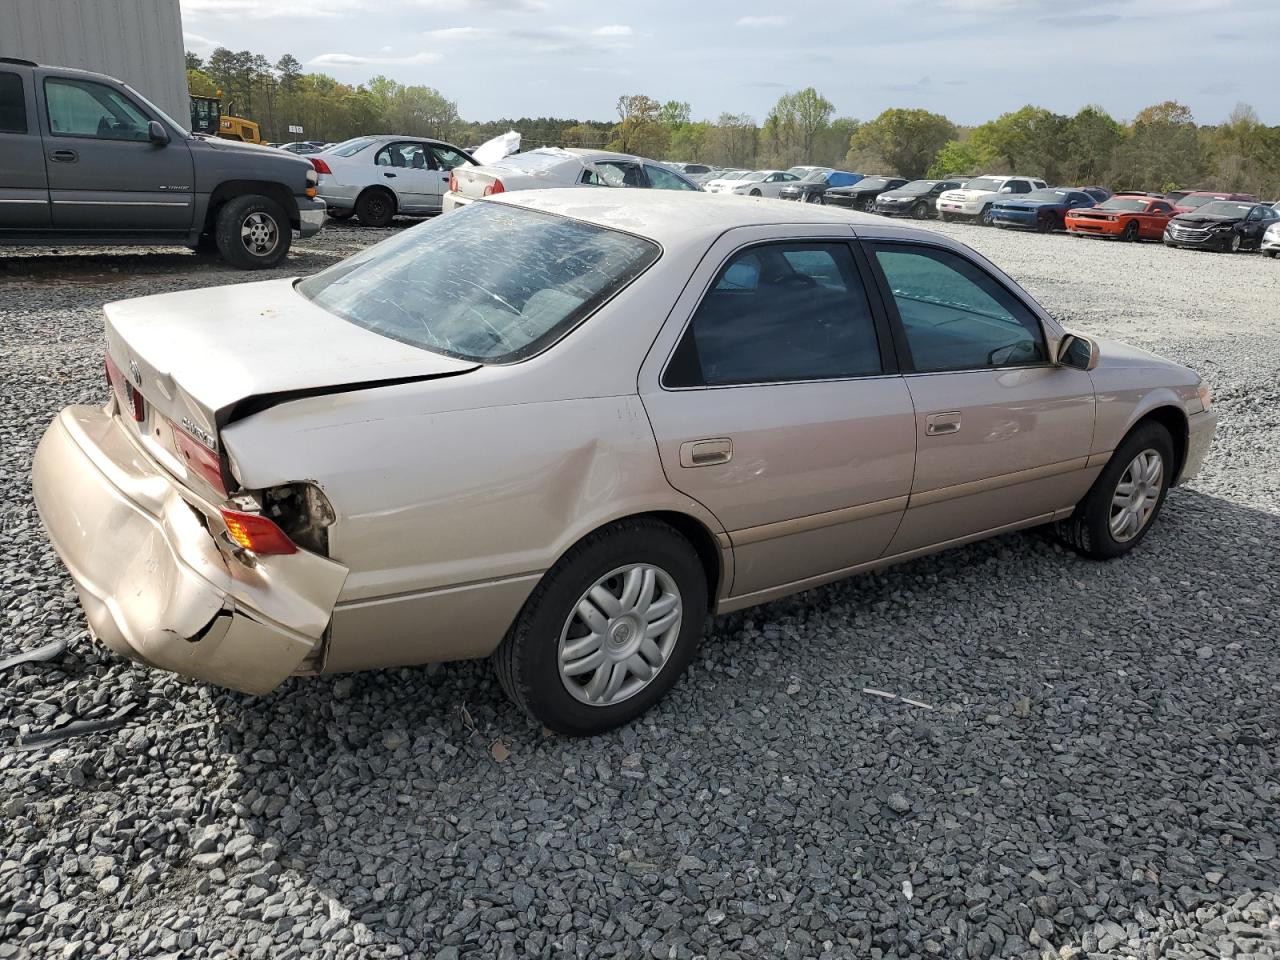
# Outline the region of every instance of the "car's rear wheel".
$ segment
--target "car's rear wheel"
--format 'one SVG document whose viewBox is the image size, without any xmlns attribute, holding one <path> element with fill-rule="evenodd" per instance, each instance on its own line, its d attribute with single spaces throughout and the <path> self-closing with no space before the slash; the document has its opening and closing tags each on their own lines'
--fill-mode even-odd
<svg viewBox="0 0 1280 960">
<path fill-rule="evenodd" d="M 627 723 L 653 706 L 677 682 L 697 647 L 707 609 L 707 580 L 699 558 L 690 542 L 666 524 L 648 518 L 620 522 L 593 533 L 570 550 L 540 581 L 493 657 L 496 673 L 507 695 L 530 716 L 552 730 L 571 735 L 594 735 Z"/>
<path fill-rule="evenodd" d="M 355 214 L 362 225 L 373 227 L 387 227 L 392 221 L 396 211 L 396 203 L 394 197 L 389 191 L 377 187 L 364 191 L 357 200 Z"/>
<path fill-rule="evenodd" d="M 923 201 L 918 201 L 910 208 L 910 215 L 913 219 L 920 220 L 924 220 L 929 218 L 929 209 L 927 203 Z"/>
<path fill-rule="evenodd" d="M 232 198 L 219 209 L 215 223 L 215 241 L 219 252 L 226 261 L 241 269 L 266 269 L 276 266 L 285 258 L 291 245 L 292 233 L 291 225 L 283 209 L 275 200 L 259 195 L 247 195 Z"/>
<path fill-rule="evenodd" d="M 1133 431 L 1122 443 L 1070 518 L 1058 524 L 1056 530 L 1061 539 L 1078 552 L 1095 559 L 1112 559 L 1129 551 L 1141 542 L 1159 515 L 1173 476 L 1173 444 L 1168 430 L 1160 423 L 1146 422 Z"/>
<path fill-rule="evenodd" d="M 1122 233 L 1122 240 L 1125 242 L 1138 242 L 1140 226 L 1137 220 L 1130 220 L 1124 227 Z"/>
</svg>

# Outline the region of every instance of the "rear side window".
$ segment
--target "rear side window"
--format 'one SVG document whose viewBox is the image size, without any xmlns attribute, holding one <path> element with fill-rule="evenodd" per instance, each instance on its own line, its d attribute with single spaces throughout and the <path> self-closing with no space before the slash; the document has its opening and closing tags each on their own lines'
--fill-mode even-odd
<svg viewBox="0 0 1280 960">
<path fill-rule="evenodd" d="M 44 85 L 50 129 L 56 135 L 82 136 L 108 140 L 145 141 L 149 139 L 148 120 L 132 102 L 114 88 L 96 82 L 65 78 L 47 78 Z"/>
<path fill-rule="evenodd" d="M 11 72 L 0 72 L 0 133 L 24 133 L 28 132 L 27 116 L 23 82 L 20 76 Z"/>
<path fill-rule="evenodd" d="M 434 156 L 438 168 L 444 170 L 452 170 L 456 167 L 471 164 L 470 160 L 461 152 L 442 145 L 432 145 L 430 149 Z"/>
<path fill-rule="evenodd" d="M 671 190 L 695 190 L 696 188 L 681 177 L 668 170 L 652 165 L 646 165 L 645 170 L 652 188 Z"/>
<path fill-rule="evenodd" d="M 732 385 L 847 378 L 882 373 L 879 345 L 865 290 L 848 245 L 837 243 L 788 243 L 764 245 L 739 252 L 722 267 L 712 287 L 696 310 L 665 373 L 662 383 L 670 388 Z"/>
<path fill-rule="evenodd" d="M 1038 319 L 1006 288 L 972 262 L 949 251 L 927 246 L 882 244 L 874 245 L 876 259 L 891 291 L 916 371 L 924 372 L 958 371 L 1033 364 L 1046 361 L 1047 353 Z"/>
</svg>

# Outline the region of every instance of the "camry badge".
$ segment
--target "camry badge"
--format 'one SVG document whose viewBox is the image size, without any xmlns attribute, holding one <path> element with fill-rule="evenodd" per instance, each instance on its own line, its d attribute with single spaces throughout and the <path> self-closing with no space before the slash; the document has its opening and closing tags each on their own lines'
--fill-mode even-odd
<svg viewBox="0 0 1280 960">
<path fill-rule="evenodd" d="M 181 426 L 185 431 L 206 447 L 212 451 L 217 452 L 217 443 L 215 439 L 212 435 L 197 424 L 189 417 L 184 416 L 181 420 Z"/>
</svg>

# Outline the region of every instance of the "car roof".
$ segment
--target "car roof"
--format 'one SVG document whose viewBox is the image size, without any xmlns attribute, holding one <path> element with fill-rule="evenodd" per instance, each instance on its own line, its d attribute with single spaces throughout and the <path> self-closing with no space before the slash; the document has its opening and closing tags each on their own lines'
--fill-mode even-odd
<svg viewBox="0 0 1280 960">
<path fill-rule="evenodd" d="M 564 216 L 651 239 L 663 245 L 697 239 L 708 241 L 733 228 L 786 224 L 832 225 L 857 228 L 884 225 L 883 217 L 809 204 L 785 204 L 771 199 L 665 190 L 555 188 L 551 189 L 514 191 L 493 196 L 487 202 L 497 202 Z M 929 231 L 896 227 L 894 233 L 909 232 L 934 241 L 941 236 Z"/>
</svg>

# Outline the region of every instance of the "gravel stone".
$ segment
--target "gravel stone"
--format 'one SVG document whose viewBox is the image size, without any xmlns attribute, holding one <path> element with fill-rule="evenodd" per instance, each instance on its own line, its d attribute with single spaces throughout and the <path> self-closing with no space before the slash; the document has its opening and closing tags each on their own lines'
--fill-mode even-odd
<svg viewBox="0 0 1280 960">
<path fill-rule="evenodd" d="M 64 404 L 103 402 L 101 304 L 130 296 L 307 274 L 399 230 L 336 224 L 298 244 L 283 270 L 246 274 L 189 251 L 9 250 L 0 266 L 0 660 L 65 640 L 54 659 L 14 664 L 0 675 L 0 957 L 335 958 L 757 958 L 1199 958 L 1280 956 L 1280 862 L 1276 852 L 1280 754 L 1280 264 L 1264 259 L 934 224 L 987 254 L 1070 328 L 1120 338 L 1196 367 L 1212 386 L 1223 423 L 1202 475 L 1170 495 L 1158 526 L 1134 554 L 1107 564 L 1088 563 L 1033 532 L 970 545 L 712 621 L 686 677 L 662 704 L 626 729 L 582 741 L 544 735 L 506 703 L 484 662 L 290 681 L 267 697 L 246 697 L 127 663 L 91 642 L 71 584 L 42 533 L 30 497 L 30 460 L 43 429 Z M 121 725 L 23 751 L 17 740 L 129 708 Z"/>
</svg>

